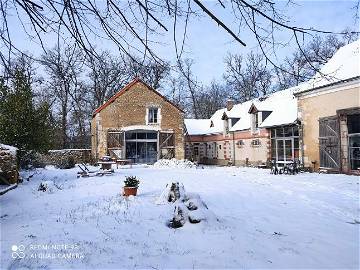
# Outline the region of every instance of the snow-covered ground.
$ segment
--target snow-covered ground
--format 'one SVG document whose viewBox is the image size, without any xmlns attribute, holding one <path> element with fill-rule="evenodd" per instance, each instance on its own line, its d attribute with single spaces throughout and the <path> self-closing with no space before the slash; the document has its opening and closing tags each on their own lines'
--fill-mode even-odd
<svg viewBox="0 0 360 270">
<path fill-rule="evenodd" d="M 0 197 L 1 247 L 1 268 L 17 269 L 22 268 L 94 268 L 150 268 L 154 269 L 173 268 L 345 268 L 359 269 L 359 178 L 354 176 L 315 174 L 305 173 L 293 176 L 287 175 L 271 175 L 267 169 L 208 167 L 202 168 L 159 168 L 140 166 L 116 170 L 112 176 L 76 178 L 77 169 L 62 170 L 51 168 L 39 169 L 35 175 L 16 189 Z M 172 181 L 182 182 L 188 194 L 197 193 L 208 208 L 208 220 L 195 224 L 187 222 L 183 228 L 173 229 L 166 226 L 173 213 L 174 205 L 155 203 L 167 184 Z M 138 196 L 125 199 L 120 195 L 124 178 L 129 175 L 136 175 L 141 181 Z M 50 189 L 46 192 L 38 191 L 38 185 L 44 180 Z"/>
</svg>

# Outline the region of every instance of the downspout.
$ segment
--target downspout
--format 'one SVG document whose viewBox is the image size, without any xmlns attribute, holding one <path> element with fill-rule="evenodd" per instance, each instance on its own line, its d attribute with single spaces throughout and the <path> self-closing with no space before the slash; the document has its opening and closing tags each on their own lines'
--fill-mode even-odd
<svg viewBox="0 0 360 270">
<path fill-rule="evenodd" d="M 300 141 L 299 144 L 300 142 L 301 154 L 301 161 L 303 166 L 305 166 L 304 161 L 304 148 L 303 133 L 303 125 L 300 121 L 300 124 L 297 125 L 299 129 L 300 136 L 299 136 Z"/>
<path fill-rule="evenodd" d="M 232 137 L 233 141 L 232 139 L 233 143 L 233 165 L 236 166 L 235 151 L 235 136 L 234 135 L 235 131 L 232 132 L 233 137 L 232 135 L 233 139 Z"/>
</svg>

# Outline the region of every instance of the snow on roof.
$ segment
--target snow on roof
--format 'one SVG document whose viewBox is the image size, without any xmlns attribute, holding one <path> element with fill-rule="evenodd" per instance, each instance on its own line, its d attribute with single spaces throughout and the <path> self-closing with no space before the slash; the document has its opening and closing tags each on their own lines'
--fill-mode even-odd
<svg viewBox="0 0 360 270">
<path fill-rule="evenodd" d="M 298 90 L 297 93 L 323 86 L 344 80 L 360 76 L 360 40 L 356 41 L 348 44 L 340 48 L 326 64 L 315 74 L 313 78 L 308 81 L 306 87 Z"/>
<path fill-rule="evenodd" d="M 0 142 L 0 150 L 4 150 L 14 156 L 16 156 L 16 153 L 17 151 L 19 149 L 13 146 L 2 144 Z"/>
<path fill-rule="evenodd" d="M 239 104 L 235 105 L 234 108 L 228 113 L 232 116 L 229 118 L 240 118 L 232 128 L 230 128 L 230 132 L 231 131 L 245 130 L 250 128 L 251 122 L 250 114 L 248 112 L 252 104 L 252 101 L 246 101 L 246 102 Z M 231 111 L 235 108 L 236 108 L 236 111 L 234 112 Z"/>
<path fill-rule="evenodd" d="M 265 97 L 255 99 L 234 105 L 232 109 L 229 111 L 225 108 L 217 110 L 210 119 L 185 119 L 185 124 L 188 130 L 189 135 L 211 134 L 224 132 L 224 123 L 222 119 L 224 114 L 225 113 L 228 118 L 237 118 L 239 119 L 234 126 L 230 128 L 230 131 L 237 131 L 251 129 L 251 115 L 249 112 L 250 108 L 254 105 L 258 111 L 268 111 L 272 113 L 260 124 L 260 127 L 267 127 L 291 124 L 297 120 L 297 100 L 292 93 L 303 87 L 303 83 L 301 85 L 276 92 Z"/>
<path fill-rule="evenodd" d="M 224 128 L 224 126 L 222 118 L 225 112 L 226 112 L 226 108 L 222 108 L 222 109 L 217 110 L 210 119 L 211 123 L 210 124 L 212 125 L 209 129 L 208 133 L 216 133 L 223 132 Z"/>
<path fill-rule="evenodd" d="M 189 135 L 199 135 L 208 133 L 210 126 L 210 119 L 184 119 L 185 124 L 187 131 Z"/>
</svg>

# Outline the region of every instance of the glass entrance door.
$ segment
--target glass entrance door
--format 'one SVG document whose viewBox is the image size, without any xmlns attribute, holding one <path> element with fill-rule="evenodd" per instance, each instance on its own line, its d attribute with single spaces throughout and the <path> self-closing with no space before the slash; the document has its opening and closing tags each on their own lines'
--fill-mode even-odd
<svg viewBox="0 0 360 270">
<path fill-rule="evenodd" d="M 126 142 L 125 140 L 126 148 L 126 158 L 131 159 L 136 163 L 144 163 L 151 164 L 157 161 L 157 132 L 150 132 L 132 131 L 130 132 L 126 132 Z"/>
<path fill-rule="evenodd" d="M 349 148 L 350 164 L 351 170 L 359 170 L 360 168 L 360 134 L 351 134 L 349 137 Z"/>
<path fill-rule="evenodd" d="M 293 152 L 294 148 L 293 139 L 277 139 L 276 142 L 276 161 L 284 162 L 288 161 L 292 161 L 294 158 Z"/>
</svg>

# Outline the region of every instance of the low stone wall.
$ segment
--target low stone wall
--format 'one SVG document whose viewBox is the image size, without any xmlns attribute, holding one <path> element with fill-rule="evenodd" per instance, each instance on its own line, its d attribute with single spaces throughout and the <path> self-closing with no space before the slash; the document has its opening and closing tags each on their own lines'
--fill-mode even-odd
<svg viewBox="0 0 360 270">
<path fill-rule="evenodd" d="M 72 158 L 75 164 L 76 163 L 91 163 L 93 162 L 91 154 L 91 149 L 62 149 L 60 150 L 49 150 L 47 154 L 45 154 L 41 155 L 42 162 L 46 164 L 47 165 L 58 165 L 62 160 Z"/>
<path fill-rule="evenodd" d="M 16 153 L 17 149 L 14 147 L 1 144 L 0 145 L 0 184 L 6 185 L 18 183 L 19 177 L 17 160 Z"/>
</svg>

